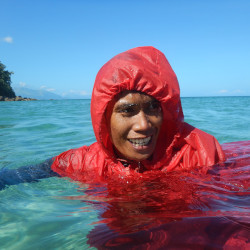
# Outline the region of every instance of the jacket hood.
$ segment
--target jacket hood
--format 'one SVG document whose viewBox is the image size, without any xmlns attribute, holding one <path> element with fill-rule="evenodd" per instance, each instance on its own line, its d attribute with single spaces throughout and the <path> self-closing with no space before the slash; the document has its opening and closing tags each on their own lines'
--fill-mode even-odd
<svg viewBox="0 0 250 250">
<path fill-rule="evenodd" d="M 134 48 L 117 55 L 110 60 L 101 68 L 96 77 L 93 89 L 91 103 L 91 115 L 94 132 L 97 140 L 102 146 L 104 150 L 109 156 L 113 157 L 113 148 L 110 137 L 108 125 L 109 123 L 106 119 L 105 112 L 108 105 L 119 93 L 125 90 L 130 90 L 142 92 L 152 96 L 160 102 L 163 114 L 163 123 L 158 138 L 157 144 L 153 158 L 153 162 L 159 160 L 163 155 L 176 137 L 183 121 L 183 115 L 180 98 L 180 91 L 178 81 L 174 72 L 164 54 L 155 48 L 146 46 Z"/>
<path fill-rule="evenodd" d="M 92 94 L 91 107 L 91 114 L 93 127 L 97 141 L 89 146 L 84 146 L 77 149 L 72 149 L 64 152 L 55 158 L 51 169 L 62 176 L 67 176 L 79 181 L 90 182 L 97 182 L 109 179 L 119 178 L 119 183 L 123 177 L 129 178 L 135 180 L 145 174 L 149 177 L 146 173 L 168 172 L 172 171 L 187 170 L 194 167 L 202 167 L 202 171 L 206 172 L 209 168 L 208 167 L 225 160 L 225 156 L 217 140 L 211 135 L 191 126 L 183 121 L 183 115 L 180 98 L 180 94 L 178 82 L 176 76 L 164 55 L 158 50 L 152 47 L 139 47 L 124 52 L 114 57 L 103 66 L 98 73 L 95 82 Z M 118 159 L 115 154 L 109 133 L 109 122 L 106 118 L 106 109 L 110 102 L 121 92 L 126 90 L 137 91 L 145 93 L 157 99 L 161 104 L 163 116 L 162 124 L 154 151 L 152 157 L 139 163 L 135 161 L 127 161 L 123 159 Z"/>
</svg>

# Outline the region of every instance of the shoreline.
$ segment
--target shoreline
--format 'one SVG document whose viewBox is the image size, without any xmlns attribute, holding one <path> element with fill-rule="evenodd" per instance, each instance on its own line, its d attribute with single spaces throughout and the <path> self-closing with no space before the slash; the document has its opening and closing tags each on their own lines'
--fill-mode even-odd
<svg viewBox="0 0 250 250">
<path fill-rule="evenodd" d="M 0 96 L 0 101 L 34 101 L 38 99 L 24 97 L 18 96 L 17 96 L 13 98 L 6 97 L 4 96 Z"/>
</svg>

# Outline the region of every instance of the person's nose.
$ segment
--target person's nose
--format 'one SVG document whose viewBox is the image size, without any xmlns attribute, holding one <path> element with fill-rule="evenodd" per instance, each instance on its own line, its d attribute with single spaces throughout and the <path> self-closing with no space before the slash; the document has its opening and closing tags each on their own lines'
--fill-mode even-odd
<svg viewBox="0 0 250 250">
<path fill-rule="evenodd" d="M 151 124 L 150 120 L 146 114 L 145 115 L 144 111 L 140 111 L 136 116 L 134 125 L 134 129 L 136 132 L 145 131 L 146 131 L 151 128 Z"/>
</svg>

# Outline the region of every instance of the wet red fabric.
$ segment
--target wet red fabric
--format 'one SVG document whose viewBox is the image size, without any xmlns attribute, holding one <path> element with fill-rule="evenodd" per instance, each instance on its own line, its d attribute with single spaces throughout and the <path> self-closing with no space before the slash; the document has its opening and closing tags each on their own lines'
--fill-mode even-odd
<svg viewBox="0 0 250 250">
<path fill-rule="evenodd" d="M 100 70 L 97 75 L 92 93 L 91 106 L 91 113 L 92 123 L 97 142 L 89 146 L 85 146 L 65 152 L 56 157 L 52 166 L 53 170 L 63 176 L 67 176 L 73 179 L 88 182 L 93 182 L 100 181 L 106 178 L 117 176 L 127 176 L 136 177 L 142 173 L 138 173 L 138 162 L 131 161 L 126 163 L 126 166 L 115 156 L 109 134 L 109 129 L 105 114 L 106 108 L 116 95 L 125 90 L 139 91 L 152 96 L 160 102 L 163 114 L 163 121 L 156 148 L 151 161 L 147 160 L 140 162 L 140 166 L 143 166 L 143 172 L 158 170 L 165 172 L 176 170 L 188 169 L 199 166 L 210 166 L 218 162 L 224 161 L 224 154 L 217 140 L 212 136 L 184 122 L 184 118 L 181 105 L 179 84 L 175 74 L 163 53 L 152 47 L 138 47 L 119 54 L 106 63 Z"/>
<path fill-rule="evenodd" d="M 99 249 L 203 249 L 250 249 L 250 191 L 250 181 L 249 177 L 250 163 L 250 141 L 222 143 L 227 160 L 211 167 L 205 174 L 201 173 L 203 167 L 185 171 L 171 171 L 165 174 L 161 171 L 149 171 L 138 178 L 112 178 L 103 183 L 95 183 L 91 184 L 79 183 L 77 191 L 79 195 L 68 196 L 67 199 L 81 201 L 81 212 L 88 212 L 93 209 L 99 214 L 93 223 L 94 227 L 87 235 L 90 246 Z"/>
</svg>

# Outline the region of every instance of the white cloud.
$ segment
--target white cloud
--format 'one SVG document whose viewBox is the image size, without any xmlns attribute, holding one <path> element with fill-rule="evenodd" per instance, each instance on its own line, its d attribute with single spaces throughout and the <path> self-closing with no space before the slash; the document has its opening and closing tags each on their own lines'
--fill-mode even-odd
<svg viewBox="0 0 250 250">
<path fill-rule="evenodd" d="M 220 93 L 227 93 L 229 91 L 225 89 L 223 89 L 218 92 Z"/>
<path fill-rule="evenodd" d="M 90 96 L 90 94 L 84 90 L 76 90 L 70 89 L 70 90 L 62 92 L 63 93 L 60 93 L 61 96 L 65 98 L 77 99 L 80 98 L 85 98 Z"/>
<path fill-rule="evenodd" d="M 87 93 L 86 91 L 80 91 L 80 95 L 84 96 L 88 94 Z"/>
<path fill-rule="evenodd" d="M 2 39 L 2 40 L 7 43 L 13 43 L 13 38 L 9 36 L 5 37 Z"/>
<path fill-rule="evenodd" d="M 25 82 L 21 82 L 18 84 L 22 87 L 25 87 L 27 84 Z"/>
<path fill-rule="evenodd" d="M 69 92 L 72 94 L 74 94 L 84 96 L 88 95 L 88 93 L 86 91 L 82 90 L 72 90 L 72 88 Z"/>
<path fill-rule="evenodd" d="M 50 92 L 52 92 L 56 91 L 56 89 L 47 87 L 46 85 L 44 85 L 40 86 L 40 89 L 43 90 Z"/>
<path fill-rule="evenodd" d="M 233 92 L 235 93 L 242 93 L 243 91 L 239 89 L 238 89 Z"/>
<path fill-rule="evenodd" d="M 47 88 L 46 91 L 52 92 L 56 90 L 57 89 L 51 88 Z"/>
</svg>

